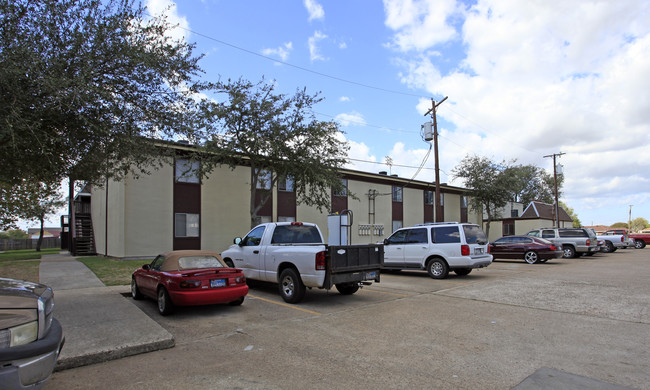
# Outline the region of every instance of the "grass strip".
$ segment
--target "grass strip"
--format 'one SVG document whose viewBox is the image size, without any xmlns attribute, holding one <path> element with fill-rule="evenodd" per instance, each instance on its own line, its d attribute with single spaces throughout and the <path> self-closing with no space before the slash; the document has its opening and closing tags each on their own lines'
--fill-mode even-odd
<svg viewBox="0 0 650 390">
<path fill-rule="evenodd" d="M 107 286 L 113 286 L 126 285 L 130 284 L 132 273 L 144 264 L 149 264 L 153 259 L 127 260 L 121 260 L 108 257 L 95 256 L 93 257 L 83 257 L 76 259 L 84 264 Z"/>
</svg>

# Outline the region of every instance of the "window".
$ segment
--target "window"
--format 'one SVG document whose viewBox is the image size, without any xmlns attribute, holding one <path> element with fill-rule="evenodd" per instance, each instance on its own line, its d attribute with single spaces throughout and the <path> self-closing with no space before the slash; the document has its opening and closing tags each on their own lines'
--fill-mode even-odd
<svg viewBox="0 0 650 390">
<path fill-rule="evenodd" d="M 444 195 L 441 191 L 440 196 L 440 206 L 444 206 Z"/>
<path fill-rule="evenodd" d="M 402 197 L 403 187 L 395 186 L 393 186 L 392 189 L 392 201 L 395 202 L 402 202 Z"/>
<path fill-rule="evenodd" d="M 460 243 L 460 233 L 457 226 L 453 226 L 451 227 L 443 227 L 431 228 L 432 242 L 441 244 L 444 243 Z"/>
<path fill-rule="evenodd" d="M 224 266 L 217 257 L 205 255 L 207 256 L 194 256 L 182 257 L 178 259 L 179 270 L 192 269 L 217 268 L 223 268 Z"/>
<path fill-rule="evenodd" d="M 199 214 L 195 214 L 175 213 L 175 237 L 199 237 L 199 224 L 200 218 Z"/>
<path fill-rule="evenodd" d="M 294 182 L 292 177 L 286 176 L 288 177 L 282 177 L 278 179 L 278 189 L 279 191 L 292 192 L 294 191 Z"/>
<path fill-rule="evenodd" d="M 152 270 L 159 271 L 165 259 L 164 256 L 160 255 L 155 258 L 155 260 L 151 263 L 150 267 Z"/>
<path fill-rule="evenodd" d="M 464 209 L 468 208 L 468 198 L 465 196 L 461 196 L 461 208 L 465 208 Z"/>
<path fill-rule="evenodd" d="M 347 197 L 348 180 L 346 179 L 341 179 L 342 186 L 343 188 L 339 191 L 334 191 L 333 195 L 336 196 L 343 197 Z"/>
<path fill-rule="evenodd" d="M 555 234 L 554 230 L 542 230 L 541 237 L 544 238 L 555 238 Z"/>
<path fill-rule="evenodd" d="M 255 219 L 256 224 L 268 223 L 272 222 L 272 217 L 270 216 L 257 216 Z"/>
<path fill-rule="evenodd" d="M 394 221 L 393 220 L 392 225 L 393 231 L 395 231 L 402 228 L 403 226 L 403 225 L 402 221 L 396 221 L 398 220 Z"/>
<path fill-rule="evenodd" d="M 276 227 L 273 233 L 272 243 L 277 244 L 300 243 L 304 244 L 313 243 L 322 243 L 322 239 L 318 230 L 315 226 L 301 225 L 282 225 Z"/>
<path fill-rule="evenodd" d="M 387 239 L 389 244 L 404 244 L 406 241 L 406 236 L 408 232 L 408 230 L 400 230 L 398 231 L 397 231 Z"/>
<path fill-rule="evenodd" d="M 250 232 L 248 234 L 242 241 L 242 246 L 259 246 L 261 242 L 262 237 L 265 230 L 265 226 L 261 226 L 254 229 Z"/>
<path fill-rule="evenodd" d="M 511 217 L 513 218 L 517 218 L 519 215 L 519 210 L 515 209 L 512 209 L 511 212 Z"/>
<path fill-rule="evenodd" d="M 477 225 L 462 225 L 466 240 L 467 244 L 477 244 L 482 245 L 488 242 L 487 238 L 485 234 L 481 228 Z"/>
<path fill-rule="evenodd" d="M 271 172 L 266 170 L 260 170 L 257 176 L 257 181 L 256 188 L 258 189 L 269 190 L 271 189 L 272 177 Z"/>
<path fill-rule="evenodd" d="M 426 228 L 419 228 L 417 229 L 411 229 L 408 231 L 407 242 L 409 244 L 423 244 L 421 243 L 427 244 L 428 242 L 427 232 Z"/>
<path fill-rule="evenodd" d="M 424 191 L 424 203 L 427 205 L 433 205 L 434 194 L 433 191 Z"/>
<path fill-rule="evenodd" d="M 290 217 L 278 216 L 278 222 L 295 222 L 295 217 Z"/>
<path fill-rule="evenodd" d="M 199 171 L 200 165 L 199 161 L 191 161 L 187 159 L 177 159 L 175 163 L 175 176 L 176 182 L 193 183 L 200 183 L 199 176 Z"/>
</svg>

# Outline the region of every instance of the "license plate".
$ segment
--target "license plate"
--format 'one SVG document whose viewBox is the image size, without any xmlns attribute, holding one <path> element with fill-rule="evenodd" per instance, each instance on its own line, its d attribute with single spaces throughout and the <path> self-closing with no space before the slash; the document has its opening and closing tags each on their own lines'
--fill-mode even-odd
<svg viewBox="0 0 650 390">
<path fill-rule="evenodd" d="M 366 273 L 366 280 L 375 279 L 376 277 L 376 272 L 370 272 Z"/>
<path fill-rule="evenodd" d="M 475 248 L 475 254 L 478 255 L 482 254 L 484 253 L 484 249 L 482 248 Z"/>
<path fill-rule="evenodd" d="M 214 280 L 210 280 L 210 286 L 211 288 L 224 287 L 226 286 L 226 280 L 224 279 L 218 279 Z"/>
</svg>

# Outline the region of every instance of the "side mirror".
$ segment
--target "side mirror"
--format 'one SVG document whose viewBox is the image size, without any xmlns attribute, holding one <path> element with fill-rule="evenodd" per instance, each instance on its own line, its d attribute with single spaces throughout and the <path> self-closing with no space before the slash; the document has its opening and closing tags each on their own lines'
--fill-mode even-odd
<svg viewBox="0 0 650 390">
<path fill-rule="evenodd" d="M 389 245 L 389 241 L 388 238 L 386 238 L 383 240 L 383 244 L 385 245 Z"/>
<path fill-rule="evenodd" d="M 144 264 L 142 267 L 142 269 L 146 270 L 150 270 L 150 265 L 148 264 Z"/>
<path fill-rule="evenodd" d="M 233 242 L 234 244 L 239 245 L 242 243 L 242 238 L 238 237 L 234 239 Z"/>
</svg>

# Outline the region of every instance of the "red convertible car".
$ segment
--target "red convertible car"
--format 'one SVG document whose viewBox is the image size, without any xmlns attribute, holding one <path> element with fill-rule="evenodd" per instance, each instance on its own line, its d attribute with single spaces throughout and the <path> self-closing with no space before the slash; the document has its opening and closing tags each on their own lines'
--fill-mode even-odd
<svg viewBox="0 0 650 390">
<path fill-rule="evenodd" d="M 241 305 L 248 292 L 245 276 L 240 269 L 228 267 L 219 254 L 214 252 L 193 250 L 184 250 L 164 253 L 156 257 L 151 264 L 146 264 L 132 273 L 131 292 L 133 298 L 137 300 L 146 296 L 157 300 L 160 314 L 165 315 L 171 314 L 176 306 L 188 306 L 227 303 L 231 305 Z"/>
<path fill-rule="evenodd" d="M 528 236 L 507 236 L 498 239 L 489 244 L 489 251 L 492 255 L 494 259 L 521 259 L 530 264 L 541 262 L 545 262 L 551 259 L 562 257 L 563 252 L 561 247 L 554 244 L 550 241 L 543 238 Z"/>
</svg>

